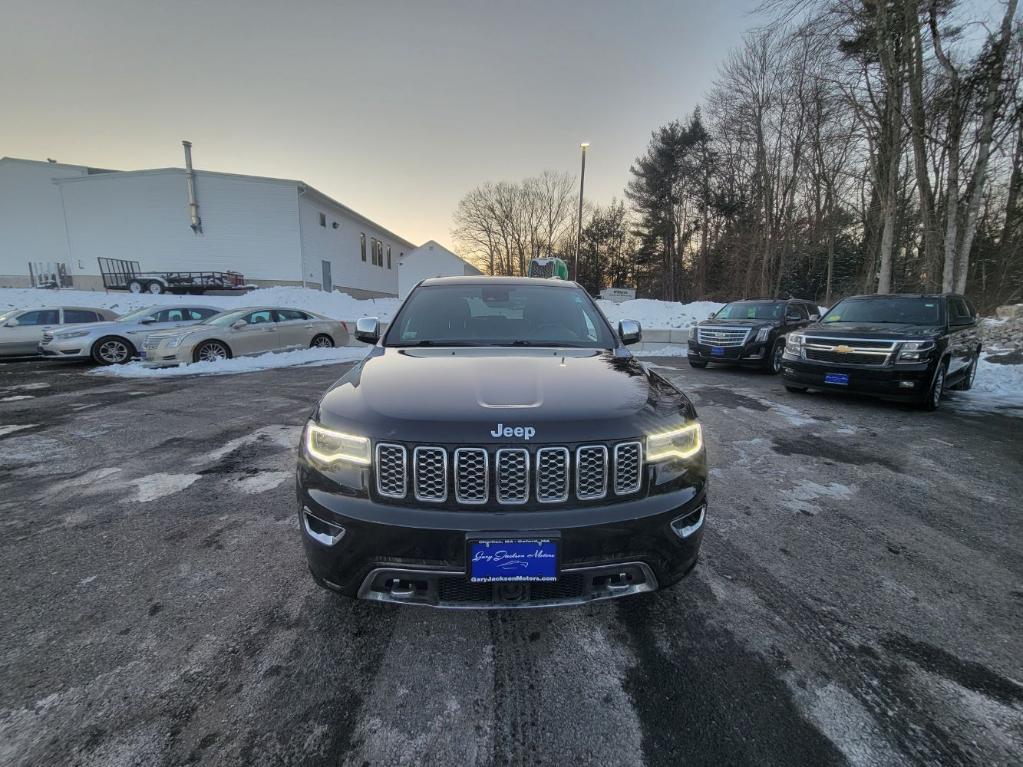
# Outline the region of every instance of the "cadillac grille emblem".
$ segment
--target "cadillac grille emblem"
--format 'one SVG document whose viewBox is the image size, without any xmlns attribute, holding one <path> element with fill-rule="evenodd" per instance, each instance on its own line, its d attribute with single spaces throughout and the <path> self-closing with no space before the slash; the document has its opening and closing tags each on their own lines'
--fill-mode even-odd
<svg viewBox="0 0 1023 767">
<path fill-rule="evenodd" d="M 843 354 L 852 352 L 854 350 L 850 346 L 844 345 L 839 345 L 835 347 L 835 351 L 839 353 L 843 353 Z"/>
</svg>

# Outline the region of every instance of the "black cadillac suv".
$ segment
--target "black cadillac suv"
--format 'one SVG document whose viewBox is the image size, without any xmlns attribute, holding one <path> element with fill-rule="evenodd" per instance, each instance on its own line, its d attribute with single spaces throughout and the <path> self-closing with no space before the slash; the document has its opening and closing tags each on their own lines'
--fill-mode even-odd
<svg viewBox="0 0 1023 767">
<path fill-rule="evenodd" d="M 347 596 L 389 602 L 459 608 L 528 607 L 573 604 L 651 591 L 679 580 L 696 564 L 706 509 L 707 468 L 701 428 L 691 401 L 669 382 L 639 363 L 624 346 L 642 340 L 638 322 L 622 321 L 616 334 L 588 294 L 575 283 L 544 279 L 467 277 L 426 279 L 411 292 L 382 338 L 376 319 L 358 320 L 356 337 L 375 348 L 323 395 L 304 431 L 297 470 L 300 523 L 309 567 L 318 584 Z"/>
<path fill-rule="evenodd" d="M 804 392 L 809 388 L 855 392 L 915 402 L 927 410 L 937 409 L 946 388 L 966 390 L 972 387 L 976 375 L 981 346 L 976 311 L 963 296 L 954 294 L 922 295 L 858 295 L 839 301 L 819 322 L 789 336 L 782 364 L 785 387 L 792 392 Z"/>
<path fill-rule="evenodd" d="M 805 326 L 819 318 L 819 309 L 813 302 L 797 299 L 783 300 L 745 300 L 728 303 L 708 319 L 699 323 L 691 328 L 688 343 L 688 358 L 690 365 L 696 368 L 704 368 L 710 362 L 756 367 L 773 374 L 780 372 L 786 334 Z"/>
</svg>

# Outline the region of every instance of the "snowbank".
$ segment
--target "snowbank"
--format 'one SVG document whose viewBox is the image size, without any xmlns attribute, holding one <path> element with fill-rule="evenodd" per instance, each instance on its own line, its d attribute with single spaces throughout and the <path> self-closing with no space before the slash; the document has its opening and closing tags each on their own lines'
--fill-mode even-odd
<svg viewBox="0 0 1023 767">
<path fill-rule="evenodd" d="M 12 309 L 41 308 L 63 306 L 78 306 L 110 309 L 120 314 L 152 306 L 178 305 L 183 303 L 201 306 L 210 306 L 225 310 L 251 306 L 278 306 L 304 309 L 336 319 L 352 321 L 360 317 L 375 316 L 387 322 L 400 303 L 398 298 L 357 299 L 346 293 L 322 291 L 298 287 L 271 287 L 229 296 L 188 296 L 135 294 L 120 292 L 0 288 L 0 314 Z"/>
<path fill-rule="evenodd" d="M 724 304 L 705 301 L 692 302 L 687 304 L 648 299 L 636 299 L 616 304 L 610 301 L 598 300 L 598 305 L 614 326 L 622 319 L 629 319 L 638 321 L 644 329 L 667 329 L 686 328 L 708 318 L 710 314 L 720 309 Z"/>
<path fill-rule="evenodd" d="M 314 348 L 278 353 L 270 353 L 249 357 L 240 357 L 212 362 L 200 362 L 178 367 L 158 368 L 145 367 L 140 361 L 122 365 L 99 368 L 91 372 L 92 375 L 110 376 L 121 378 L 164 378 L 199 375 L 220 375 L 235 374 L 298 366 L 320 366 L 360 360 L 369 352 L 370 346 L 322 349 Z"/>
</svg>

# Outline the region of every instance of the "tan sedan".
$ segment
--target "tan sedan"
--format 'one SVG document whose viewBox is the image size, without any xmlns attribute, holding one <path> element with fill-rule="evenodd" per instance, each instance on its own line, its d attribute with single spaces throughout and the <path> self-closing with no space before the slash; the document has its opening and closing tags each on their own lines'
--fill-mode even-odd
<svg viewBox="0 0 1023 767">
<path fill-rule="evenodd" d="M 81 325 L 113 320 L 118 315 L 110 310 L 87 307 L 54 307 L 41 309 L 15 310 L 0 314 L 0 357 L 34 355 L 39 354 L 38 346 L 43 339 L 44 330 L 58 328 L 71 325 Z"/>
<path fill-rule="evenodd" d="M 304 310 L 272 307 L 249 307 L 220 313 L 197 324 L 175 331 L 147 336 L 140 355 L 146 365 L 155 367 L 175 365 L 315 347 L 327 348 L 348 345 L 348 330 L 342 322 Z"/>
</svg>

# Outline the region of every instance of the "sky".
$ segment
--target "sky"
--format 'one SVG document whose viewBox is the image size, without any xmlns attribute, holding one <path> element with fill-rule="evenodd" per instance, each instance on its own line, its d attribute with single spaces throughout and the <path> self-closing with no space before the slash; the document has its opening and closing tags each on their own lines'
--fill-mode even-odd
<svg viewBox="0 0 1023 767">
<path fill-rule="evenodd" d="M 300 179 L 416 243 L 434 239 L 451 246 L 452 214 L 460 198 L 474 186 L 490 181 L 517 180 L 549 168 L 578 174 L 580 141 L 591 142 L 586 169 L 586 198 L 601 205 L 622 194 L 631 162 L 643 151 L 654 128 L 690 113 L 708 90 L 724 57 L 760 19 L 752 14 L 760 0 L 606 0 L 361 2 L 226 0 L 151 2 L 99 0 L 0 0 L 0 155 L 129 170 L 183 165 L 181 139 L 191 139 L 197 169 Z"/>
</svg>

